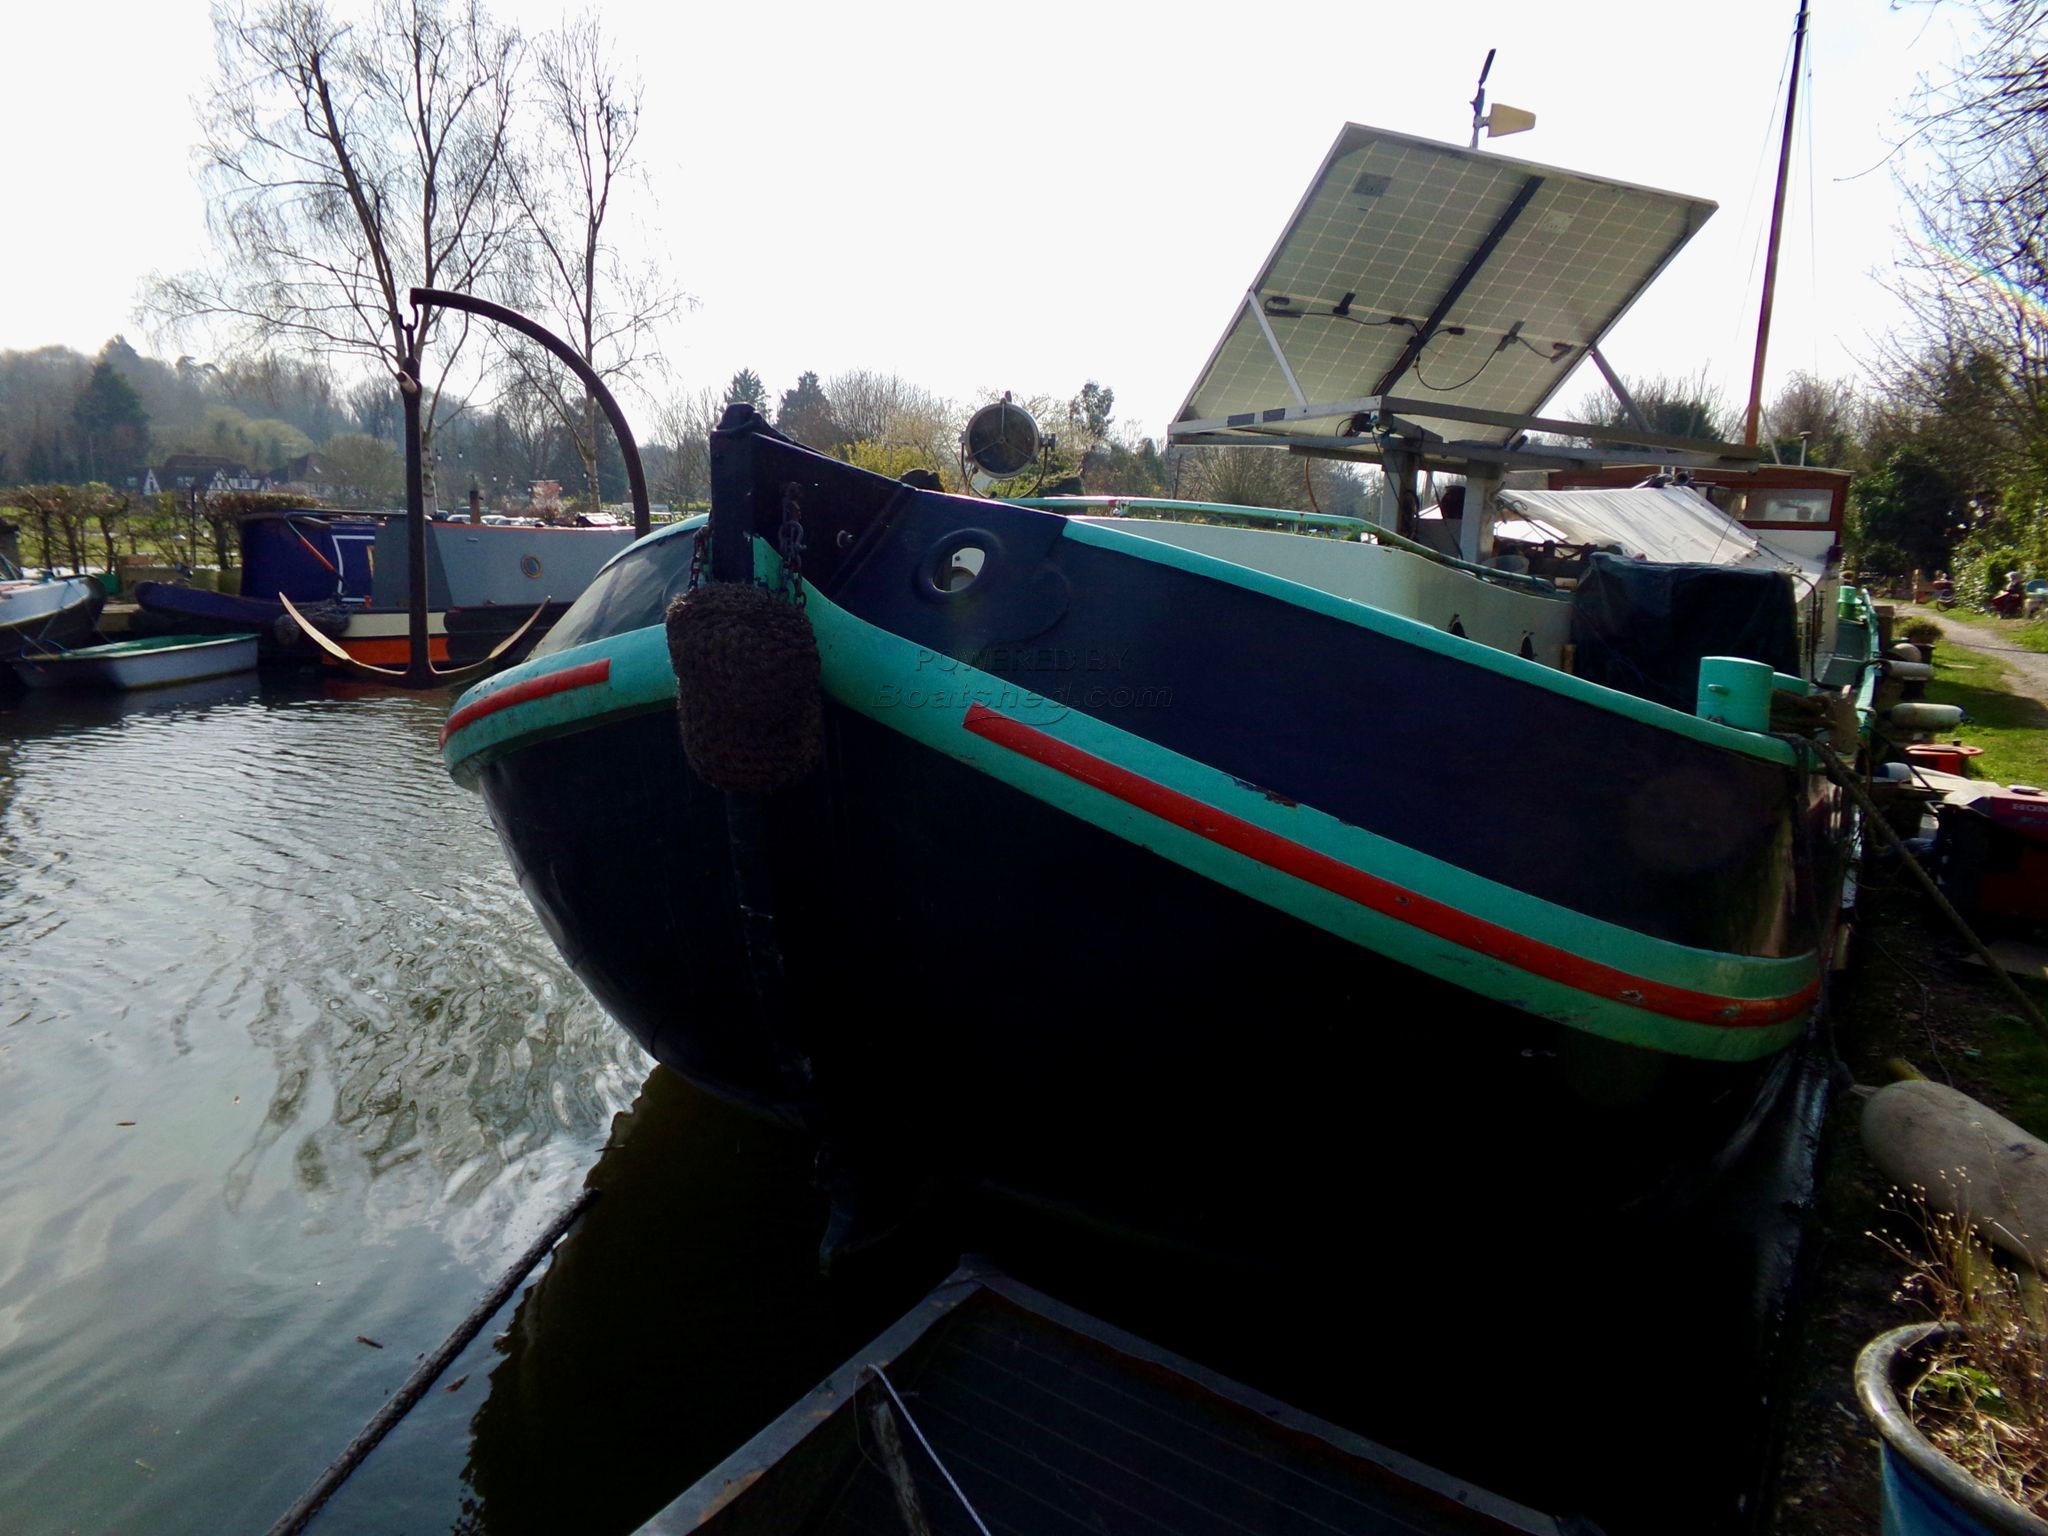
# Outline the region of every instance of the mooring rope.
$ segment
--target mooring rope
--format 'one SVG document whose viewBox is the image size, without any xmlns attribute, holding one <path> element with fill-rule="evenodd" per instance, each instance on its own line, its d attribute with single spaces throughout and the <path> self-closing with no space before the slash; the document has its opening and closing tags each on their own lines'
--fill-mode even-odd
<svg viewBox="0 0 2048 1536">
<path fill-rule="evenodd" d="M 403 1418 L 504 1303 L 532 1269 L 551 1251 L 575 1220 L 596 1200 L 599 1190 L 587 1187 L 571 1205 L 559 1214 L 434 1352 L 428 1355 L 298 1501 L 270 1529 L 268 1536 L 294 1536 L 303 1530 L 348 1477 Z"/>
</svg>

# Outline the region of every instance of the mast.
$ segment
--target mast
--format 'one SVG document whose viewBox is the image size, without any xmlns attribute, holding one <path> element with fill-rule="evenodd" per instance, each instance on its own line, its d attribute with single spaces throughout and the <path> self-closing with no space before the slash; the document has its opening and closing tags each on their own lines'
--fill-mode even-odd
<svg viewBox="0 0 2048 1536">
<path fill-rule="evenodd" d="M 1786 107 L 1767 250 L 1759 322 L 1745 426 L 1744 445 L 1755 446 L 1758 440 L 1761 398 L 1794 125 L 1797 95 L 1807 24 L 1808 0 L 1799 0 Z"/>
</svg>

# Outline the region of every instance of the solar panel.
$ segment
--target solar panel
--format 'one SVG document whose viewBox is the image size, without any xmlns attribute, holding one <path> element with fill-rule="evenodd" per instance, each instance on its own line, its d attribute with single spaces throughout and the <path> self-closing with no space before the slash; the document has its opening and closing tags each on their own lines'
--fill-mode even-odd
<svg viewBox="0 0 2048 1536">
<path fill-rule="evenodd" d="M 1336 437 L 1349 417 L 1335 412 L 1302 419 L 1300 410 L 1383 395 L 1526 417 L 1534 414 L 1715 208 L 1708 202 L 1355 125 L 1346 125 L 1179 412 L 1173 434 L 1258 438 L 1265 433 Z M 1518 428 L 1438 417 L 1410 408 L 1402 418 L 1453 440 L 1499 444 Z"/>
</svg>

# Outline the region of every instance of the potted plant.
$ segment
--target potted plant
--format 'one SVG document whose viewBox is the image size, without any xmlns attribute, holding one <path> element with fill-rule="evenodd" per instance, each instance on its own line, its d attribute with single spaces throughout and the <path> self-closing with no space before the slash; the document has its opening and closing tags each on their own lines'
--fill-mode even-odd
<svg viewBox="0 0 2048 1536">
<path fill-rule="evenodd" d="M 2048 1536 L 2048 1337 L 2043 1336 L 2039 1289 L 1997 1261 L 1963 1218 L 1921 1210 L 1927 1258 L 1880 1238 L 1910 1266 L 1902 1294 L 1919 1298 L 1935 1312 L 1935 1319 L 1891 1330 L 1866 1345 L 1857 1359 L 1855 1378 L 1859 1402 L 1879 1434 L 1883 1536 L 1973 1536 L 1978 1533 Z"/>
<path fill-rule="evenodd" d="M 1933 664 L 1936 644 L 1941 638 L 1942 632 L 1938 625 L 1928 619 L 1915 619 L 1906 626 L 1902 638 L 1920 650 L 1923 661 Z"/>
<path fill-rule="evenodd" d="M 1970 1468 L 1952 1458 L 1920 1428 L 1922 1418 L 1936 1413 L 1951 1424 L 1972 1418 L 1980 1424 L 2002 1424 L 2009 1408 L 1990 1374 L 1975 1364 L 1970 1333 L 1961 1323 L 1935 1322 L 1908 1325 L 1885 1333 L 1862 1349 L 1856 1365 L 1856 1388 L 1862 1407 L 1879 1434 L 1883 1536 L 1970 1536 L 1976 1532 L 2048 1536 L 2048 1523 L 2036 1511 L 2044 1507 L 2038 1491 L 2023 1505 L 1983 1475 L 2004 1461 L 1985 1462 L 1985 1453 L 1997 1455 L 1996 1436 L 1977 1428 L 1964 1437 L 1979 1441 Z"/>
</svg>

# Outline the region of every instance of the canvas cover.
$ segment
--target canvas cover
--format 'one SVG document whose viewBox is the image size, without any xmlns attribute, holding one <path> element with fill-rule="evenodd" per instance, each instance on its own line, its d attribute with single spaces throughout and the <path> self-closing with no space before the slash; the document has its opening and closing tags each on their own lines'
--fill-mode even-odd
<svg viewBox="0 0 2048 1536">
<path fill-rule="evenodd" d="M 1771 546 L 1689 486 L 1560 491 L 1503 489 L 1497 499 L 1504 515 L 1495 522 L 1494 536 L 1536 542 L 1616 547 L 1625 554 L 1649 561 L 1758 567 L 1794 571 L 1802 587 L 1811 585 L 1822 573 L 1809 563 Z"/>
<path fill-rule="evenodd" d="M 1594 553 L 1573 596 L 1571 633 L 1575 654 L 1573 672 L 1587 680 L 1690 713 L 1695 709 L 1700 660 L 1709 656 L 1737 657 L 1766 663 L 1782 674 L 1799 675 L 1800 668 L 1794 585 L 1788 573 L 1756 567 L 1654 563 L 1606 553 Z"/>
</svg>

